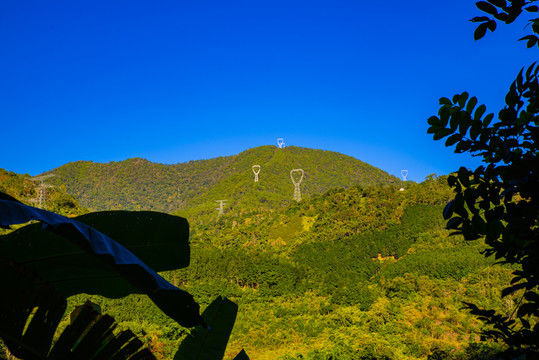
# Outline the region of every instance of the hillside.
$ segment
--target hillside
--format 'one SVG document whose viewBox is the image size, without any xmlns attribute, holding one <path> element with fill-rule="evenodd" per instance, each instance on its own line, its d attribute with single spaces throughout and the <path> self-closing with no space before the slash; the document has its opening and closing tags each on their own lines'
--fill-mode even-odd
<svg viewBox="0 0 539 360">
<path fill-rule="evenodd" d="M 480 252 L 486 248 L 481 241 L 466 242 L 460 237 L 448 236 L 442 214 L 443 207 L 452 196 L 446 177 L 434 177 L 419 184 L 407 183 L 403 192 L 396 186 L 354 186 L 348 189 L 336 188 L 273 212 L 237 210 L 230 211 L 219 218 L 194 217 L 190 220 L 192 237 L 192 262 L 189 268 L 167 274 L 168 278 L 189 289 L 199 301 L 206 303 L 217 293 L 224 295 L 238 303 L 240 307 L 237 323 L 232 334 L 229 352 L 230 357 L 243 347 L 255 359 L 422 359 L 433 358 L 456 359 L 487 359 L 489 352 L 496 351 L 496 344 L 479 343 L 480 323 L 463 308 L 462 301 L 468 301 L 508 313 L 512 310 L 514 298 L 501 302 L 499 292 L 509 276 L 510 269 L 493 266 L 494 259 L 485 258 Z"/>
<path fill-rule="evenodd" d="M 27 174 L 19 174 L 0 168 L 0 191 L 9 195 L 28 205 L 37 206 L 39 203 L 39 189 L 40 183 L 36 181 L 31 181 L 32 177 Z M 89 211 L 78 204 L 78 200 L 71 195 L 67 194 L 66 190 L 64 186 L 52 186 L 45 189 L 42 200 L 42 206 L 46 209 L 70 217 L 80 215 Z"/>
<path fill-rule="evenodd" d="M 67 191 L 78 199 L 82 205 L 94 210 L 112 209 L 143 210 L 151 210 L 169 212 L 197 209 L 196 213 L 205 212 L 215 214 L 216 200 L 227 199 L 227 207 L 260 207 L 266 209 L 287 206 L 292 200 L 294 193 L 294 186 L 290 177 L 290 170 L 300 168 L 304 170 L 304 178 L 300 185 L 303 198 L 316 194 L 320 194 L 334 187 L 348 188 L 358 184 L 362 186 L 400 183 L 399 179 L 381 170 L 352 157 L 334 152 L 290 146 L 282 149 L 275 146 L 262 146 L 247 150 L 237 155 L 170 165 L 154 163 L 144 159 L 136 158 L 118 162 L 96 163 L 89 161 L 80 161 L 66 164 L 50 171 L 57 176 L 50 181 L 57 185 L 65 185 Z M 259 182 L 254 182 L 253 165 L 260 165 Z"/>
<path fill-rule="evenodd" d="M 243 209 L 230 210 L 220 217 L 195 216 L 189 219 L 191 228 L 191 265 L 187 268 L 162 274 L 170 281 L 188 290 L 203 307 L 219 294 L 238 303 L 240 309 L 225 358 L 230 359 L 243 348 L 254 359 L 308 360 L 331 359 L 488 359 L 490 353 L 500 350 L 495 343 L 479 343 L 480 322 L 463 309 L 463 300 L 510 314 L 516 297 L 511 296 L 501 300 L 498 294 L 509 279 L 510 269 L 493 265 L 494 259 L 485 258 L 480 252 L 486 248 L 481 241 L 466 242 L 460 237 L 448 236 L 442 215 L 443 206 L 452 195 L 445 176 L 418 184 L 409 182 L 403 192 L 398 186 L 336 188 L 271 212 Z M 160 359 L 169 359 L 185 330 L 161 314 L 151 302 L 138 295 L 118 300 L 94 299 L 125 326 L 146 337 L 151 347 L 160 351 Z"/>
<path fill-rule="evenodd" d="M 508 281 L 512 269 L 493 265 L 494 259 L 485 258 L 480 252 L 486 248 L 482 241 L 465 241 L 459 236 L 448 236 L 442 215 L 443 206 L 452 195 L 445 176 L 418 183 L 409 182 L 398 186 L 352 186 L 347 189 L 335 188 L 270 211 L 251 206 L 239 196 L 237 208 L 227 210 L 222 216 L 193 213 L 189 219 L 191 230 L 191 264 L 188 268 L 162 273 L 168 280 L 189 291 L 204 308 L 217 295 L 226 296 L 238 304 L 240 309 L 227 352 L 227 360 L 244 348 L 252 358 L 289 360 L 350 359 L 487 359 L 501 349 L 499 345 L 478 341 L 482 324 L 462 307 L 463 302 L 470 302 L 508 314 L 514 310 L 516 295 L 500 299 L 499 294 Z M 148 344 L 160 360 L 170 359 L 187 330 L 165 316 L 146 296 L 132 295 L 125 298 L 112 300 L 94 296 L 90 297 L 107 313 L 114 316 L 121 328 L 129 328 Z M 35 185 L 28 176 L 0 171 L 0 189 L 26 202 L 35 198 Z M 73 215 L 84 211 L 61 187 L 52 188 L 47 207 L 61 213 Z M 69 298 L 69 309 L 87 300 L 87 294 Z M 63 327 L 70 322 L 65 318 Z M 62 203 L 52 199 L 65 199 Z"/>
</svg>

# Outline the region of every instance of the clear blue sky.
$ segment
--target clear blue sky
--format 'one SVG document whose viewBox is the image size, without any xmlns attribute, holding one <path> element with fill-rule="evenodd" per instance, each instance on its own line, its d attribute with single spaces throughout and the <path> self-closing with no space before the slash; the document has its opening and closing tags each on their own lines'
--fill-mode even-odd
<svg viewBox="0 0 539 360">
<path fill-rule="evenodd" d="M 198 1 L 5 0 L 0 3 L 0 121 L 1 137 L 0 168 L 35 175 L 78 159 L 105 162 L 137 157 L 168 164 L 235 154 L 252 147 L 275 143 L 280 136 L 290 145 L 330 150 L 348 154 L 400 177 L 401 169 L 409 169 L 409 180 L 421 181 L 430 173 L 447 174 L 462 165 L 475 166 L 479 161 L 466 155 L 457 155 L 427 134 L 427 118 L 438 112 L 438 98 L 466 90 L 487 105 L 487 111 L 498 112 L 510 84 L 521 67 L 535 62 L 537 50 L 528 50 L 517 39 L 523 35 L 523 23 L 500 27 L 476 43 L 473 39 L 474 25 L 467 20 L 481 14 L 472 1 L 368 1 L 354 0 Z"/>
</svg>

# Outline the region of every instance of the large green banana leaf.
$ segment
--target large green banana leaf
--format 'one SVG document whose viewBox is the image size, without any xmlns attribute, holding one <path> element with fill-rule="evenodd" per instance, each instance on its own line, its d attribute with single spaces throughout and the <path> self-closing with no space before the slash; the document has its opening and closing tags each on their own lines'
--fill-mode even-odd
<svg viewBox="0 0 539 360">
<path fill-rule="evenodd" d="M 227 344 L 237 315 L 238 307 L 234 302 L 222 297 L 218 297 L 206 308 L 202 315 L 208 327 L 198 326 L 192 329 L 190 333 L 181 343 L 174 357 L 174 360 L 219 360 L 223 359 Z"/>
<path fill-rule="evenodd" d="M 120 243 L 132 252 L 147 265 L 156 271 L 168 271 L 190 266 L 189 226 L 187 220 L 181 217 L 158 212 L 144 211 L 105 211 L 90 213 L 74 218 L 88 225 Z"/>
<path fill-rule="evenodd" d="M 21 228 L 7 235 L 0 237 L 0 254 L 8 254 L 11 259 L 31 267 L 60 290 L 66 297 L 79 293 L 97 294 L 111 298 L 123 297 L 129 294 L 141 292 L 123 277 L 121 273 L 110 264 L 94 256 L 84 243 L 75 243 L 70 239 L 50 231 L 43 231 L 41 224 L 32 224 Z M 165 271 L 189 266 L 190 252 L 188 241 L 189 231 L 187 221 L 183 218 L 162 213 L 152 212 L 108 211 L 85 214 L 75 219 L 88 225 L 124 246 L 149 267 L 156 271 Z"/>
<path fill-rule="evenodd" d="M 36 273 L 30 269 L 6 259 L 0 258 L 0 287 L 3 291 L 0 301 L 0 335 L 10 352 L 18 358 L 32 360 L 107 359 L 128 359 L 133 360 L 156 359 L 147 348 L 142 349 L 143 343 L 127 330 L 114 335 L 114 319 L 109 316 L 98 314 L 90 304 L 85 304 L 71 323 L 62 333 L 52 347 L 53 338 L 66 308 L 66 299 L 51 285 L 38 277 Z"/>
<path fill-rule="evenodd" d="M 12 201 L 0 199 L 0 225 L 5 226 L 26 223 L 33 220 L 42 221 L 45 229 L 63 238 L 49 236 L 50 232 L 41 230 L 38 225 L 30 225 L 28 230 L 21 229 L 0 238 L 0 253 L 26 265 L 32 266 L 66 296 L 78 293 L 94 293 L 105 296 L 122 296 L 137 290 L 148 295 L 165 313 L 183 326 L 190 327 L 204 323 L 199 314 L 199 307 L 190 294 L 174 286 L 168 282 L 126 248 L 106 235 L 82 222 L 40 209 Z M 93 217 L 89 215 L 86 220 L 102 224 L 107 222 L 98 220 L 100 214 Z M 187 234 L 185 230 L 180 230 L 178 236 Z M 109 223 L 106 228 L 110 231 L 113 226 Z M 129 285 L 121 279 L 119 275 L 127 280 Z M 135 228 L 128 231 L 136 233 Z M 184 239 L 186 247 L 188 239 Z M 124 213 L 120 216 L 130 216 Z M 188 259 L 182 263 L 188 264 Z M 64 241 L 66 238 L 70 243 Z"/>
</svg>

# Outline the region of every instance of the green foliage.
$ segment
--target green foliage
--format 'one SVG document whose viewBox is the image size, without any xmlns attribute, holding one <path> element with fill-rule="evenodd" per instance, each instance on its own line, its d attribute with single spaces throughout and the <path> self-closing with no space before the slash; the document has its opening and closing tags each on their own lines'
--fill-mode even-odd
<svg viewBox="0 0 539 360">
<path fill-rule="evenodd" d="M 0 192 L 7 194 L 26 204 L 31 204 L 36 202 L 38 195 L 37 182 L 30 180 L 30 175 L 22 175 L 0 169 Z M 47 210 L 69 217 L 80 215 L 89 211 L 80 206 L 76 198 L 71 195 L 67 194 L 65 186 L 59 186 L 57 187 L 51 187 L 47 188 L 44 205 Z"/>
<path fill-rule="evenodd" d="M 476 41 L 485 36 L 487 30 L 492 32 L 496 30 L 496 20 L 509 24 L 515 21 L 518 17 L 522 15 L 524 11 L 531 14 L 539 12 L 539 7 L 534 4 L 537 0 L 530 0 L 526 1 L 518 0 L 489 0 L 476 2 L 477 8 L 491 16 L 485 16 L 475 17 L 469 21 L 480 23 L 473 34 Z M 539 39 L 536 34 L 539 34 L 539 18 L 532 18 L 528 20 L 532 33 L 521 38 L 520 41 L 526 41 L 527 48 L 533 47 L 538 44 Z"/>
<path fill-rule="evenodd" d="M 201 303 L 210 303 L 212 290 L 217 290 L 240 304 L 242 310 L 231 338 L 231 357 L 243 346 L 256 358 L 272 358 L 299 353 L 305 358 L 343 355 L 350 351 L 351 356 L 386 356 L 390 358 L 425 358 L 436 345 L 466 359 L 464 354 L 467 341 L 479 332 L 477 325 L 462 309 L 462 301 L 475 301 L 486 296 L 496 296 L 505 277 L 485 276 L 482 272 L 493 264 L 481 255 L 484 245 L 480 242 L 465 244 L 461 238 L 447 237 L 441 212 L 451 193 L 446 177 L 431 177 L 421 184 L 410 183 L 403 192 L 395 187 L 367 187 L 355 186 L 348 189 L 333 189 L 321 195 L 270 213 L 252 212 L 247 208 L 237 210 L 244 215 L 225 214 L 217 221 L 197 226 L 197 218 L 193 218 L 191 267 L 167 275 L 187 287 Z M 348 345 L 338 346 L 329 337 L 348 339 Z M 505 311 L 504 304 L 488 302 Z"/>
<path fill-rule="evenodd" d="M 496 120 L 493 113 L 484 116 L 486 109 L 484 105 L 477 106 L 477 99 L 465 93 L 455 95 L 453 99 L 441 98 L 438 116 L 431 117 L 428 122 L 431 126 L 428 131 L 437 140 L 447 137 L 446 146 L 456 145 L 455 153 L 467 152 L 482 157 L 485 165 L 472 170 L 462 167 L 448 178 L 448 182 L 455 190 L 455 198 L 444 208 L 444 218 L 448 220 L 447 227 L 469 240 L 484 238 L 488 248 L 484 251 L 488 255 L 492 255 L 502 263 L 511 264 L 516 268 L 511 283 L 502 293 L 502 297 L 518 292 L 521 298 L 512 315 L 499 314 L 492 310 L 483 310 L 473 304 L 469 304 L 471 311 L 493 327 L 485 331 L 485 336 L 503 340 L 507 345 L 538 355 L 539 321 L 539 227 L 539 161 L 537 143 L 539 139 L 539 67 L 534 64 L 520 71 L 505 98 L 506 106 L 499 111 Z M 479 9 L 508 24 L 514 21 L 525 10 L 531 13 L 538 13 L 539 7 L 532 5 L 535 1 L 500 1 L 489 0 L 476 3 Z M 479 40 L 488 28 L 494 32 L 495 21 L 487 17 L 471 19 L 480 23 L 474 37 Z M 530 20 L 532 33 L 539 34 L 539 18 Z M 528 47 L 534 46 L 538 39 L 536 35 L 528 35 L 520 40 L 528 40 Z"/>
<path fill-rule="evenodd" d="M 472 246 L 460 245 L 462 246 L 439 249 L 434 249 L 410 254 L 404 257 L 399 261 L 383 269 L 380 274 L 385 277 L 390 278 L 401 276 L 407 273 L 415 273 L 419 275 L 425 275 L 431 278 L 442 279 L 453 278 L 451 279 L 459 280 L 471 273 L 484 267 L 492 265 L 494 261 L 491 259 L 487 259 L 480 253 L 485 247 L 480 245 Z"/>
<path fill-rule="evenodd" d="M 474 359 L 468 344 L 479 341 L 480 323 L 461 308 L 464 301 L 494 308 L 509 315 L 518 299 L 512 294 L 500 301 L 498 295 L 504 282 L 509 279 L 509 270 L 503 267 L 495 269 L 479 253 L 485 246 L 479 241 L 467 245 L 460 236 L 448 237 L 441 211 L 452 195 L 445 176 L 430 175 L 423 183 L 406 182 L 395 186 L 341 186 L 307 197 L 300 203 L 280 203 L 277 198 L 267 198 L 263 206 L 256 198 L 245 199 L 254 194 L 244 190 L 237 203 L 217 220 L 214 201 L 207 205 L 207 213 L 193 209 L 189 218 L 191 230 L 191 265 L 187 268 L 160 273 L 168 281 L 188 290 L 203 307 L 211 303 L 216 292 L 231 299 L 240 306 L 225 358 L 233 358 L 244 348 L 256 359 L 296 358 L 311 359 L 339 358 L 362 359 L 425 359 L 438 350 L 458 359 Z M 162 313 L 148 298 L 135 294 L 121 299 L 108 299 L 87 295 L 76 295 L 68 300 L 68 309 L 88 297 L 117 319 L 120 329 L 129 328 L 150 347 L 158 359 L 171 359 L 188 332 Z M 485 351 L 500 351 L 496 344 L 484 343 Z M 250 172 L 249 184 L 255 186 Z"/>
</svg>

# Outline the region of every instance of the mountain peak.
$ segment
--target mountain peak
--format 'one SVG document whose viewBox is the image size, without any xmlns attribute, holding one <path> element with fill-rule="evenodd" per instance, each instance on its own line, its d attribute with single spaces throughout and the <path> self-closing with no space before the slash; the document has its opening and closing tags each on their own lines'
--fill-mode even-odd
<svg viewBox="0 0 539 360">
<path fill-rule="evenodd" d="M 281 148 L 271 145 L 265 145 L 246 150 L 236 155 L 169 165 L 155 163 L 142 158 L 131 158 L 123 161 L 104 163 L 82 162 L 70 163 L 55 169 L 55 184 L 64 184 L 69 192 L 80 199 L 81 204 L 95 210 L 112 209 L 135 209 L 156 210 L 168 212 L 198 207 L 214 210 L 215 200 L 228 199 L 230 205 L 275 207 L 285 205 L 292 201 L 297 190 L 305 198 L 315 194 L 321 194 L 331 188 L 338 187 L 347 188 L 357 184 L 364 186 L 381 184 L 400 183 L 400 180 L 377 168 L 352 157 L 332 151 L 291 146 Z M 302 169 L 304 175 L 299 185 L 294 184 L 290 176 L 293 169 Z M 256 181 L 252 165 L 258 165 L 259 174 Z"/>
</svg>

